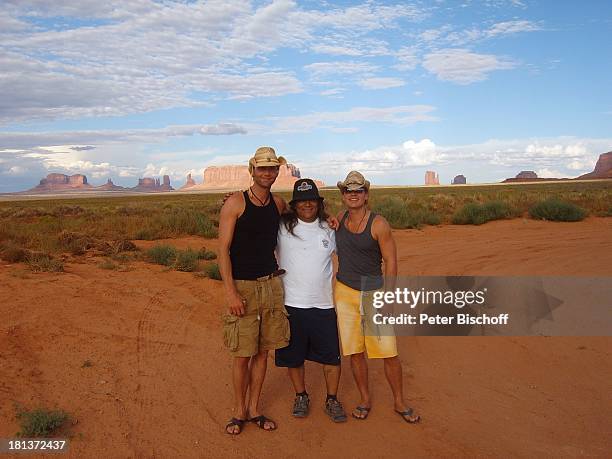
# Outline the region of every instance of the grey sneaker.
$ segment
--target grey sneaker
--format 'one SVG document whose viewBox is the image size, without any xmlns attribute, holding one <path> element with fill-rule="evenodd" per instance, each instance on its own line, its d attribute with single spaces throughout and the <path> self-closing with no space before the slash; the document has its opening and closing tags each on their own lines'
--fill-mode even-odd
<svg viewBox="0 0 612 459">
<path fill-rule="evenodd" d="M 294 417 L 302 418 L 308 415 L 310 401 L 308 395 L 297 395 L 294 401 L 293 409 L 292 413 Z"/>
<path fill-rule="evenodd" d="M 330 399 L 326 401 L 325 410 L 326 412 L 333 422 L 339 423 L 347 421 L 347 416 L 341 403 L 336 399 Z"/>
</svg>

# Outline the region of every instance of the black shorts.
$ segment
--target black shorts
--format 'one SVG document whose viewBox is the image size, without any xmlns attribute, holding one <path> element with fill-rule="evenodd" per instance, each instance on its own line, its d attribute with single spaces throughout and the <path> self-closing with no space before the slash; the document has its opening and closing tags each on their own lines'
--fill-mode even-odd
<svg viewBox="0 0 612 459">
<path fill-rule="evenodd" d="M 305 360 L 308 360 L 328 365 L 340 365 L 340 355 L 336 313 L 334 308 L 325 309 L 313 308 L 298 308 L 286 306 L 289 315 L 290 331 L 290 342 L 288 346 L 275 351 L 275 364 L 279 367 L 297 368 L 303 365 Z"/>
</svg>

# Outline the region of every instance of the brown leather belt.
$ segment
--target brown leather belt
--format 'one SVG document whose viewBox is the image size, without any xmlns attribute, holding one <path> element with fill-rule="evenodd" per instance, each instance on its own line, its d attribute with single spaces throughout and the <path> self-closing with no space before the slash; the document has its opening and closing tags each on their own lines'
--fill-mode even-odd
<svg viewBox="0 0 612 459">
<path fill-rule="evenodd" d="M 269 280 L 275 277 L 282 275 L 286 273 L 286 270 L 282 269 L 279 269 L 275 271 L 268 275 L 260 277 L 255 280 L 260 281 L 264 281 Z"/>
</svg>

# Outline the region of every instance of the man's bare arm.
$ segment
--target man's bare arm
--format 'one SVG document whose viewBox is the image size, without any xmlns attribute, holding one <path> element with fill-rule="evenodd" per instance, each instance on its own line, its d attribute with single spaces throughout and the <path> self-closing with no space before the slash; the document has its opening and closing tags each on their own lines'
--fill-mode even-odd
<svg viewBox="0 0 612 459">
<path fill-rule="evenodd" d="M 374 239 L 378 241 L 384 263 L 384 275 L 388 278 L 395 278 L 397 275 L 397 251 L 396 246 L 389 223 L 381 216 L 377 214 L 372 225 L 372 235 Z"/>
<path fill-rule="evenodd" d="M 244 306 L 242 297 L 239 294 L 235 286 L 232 274 L 232 267 L 230 257 L 230 248 L 234 233 L 235 226 L 238 218 L 244 210 L 244 203 L 241 194 L 234 194 L 226 200 L 221 210 L 219 224 L 219 269 L 224 285 L 230 313 L 234 315 L 241 316 L 245 314 Z"/>
</svg>

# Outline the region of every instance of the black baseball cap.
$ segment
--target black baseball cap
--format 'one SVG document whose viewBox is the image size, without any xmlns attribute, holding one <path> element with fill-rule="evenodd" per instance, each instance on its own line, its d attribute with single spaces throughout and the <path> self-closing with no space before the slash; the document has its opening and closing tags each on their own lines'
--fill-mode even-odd
<svg viewBox="0 0 612 459">
<path fill-rule="evenodd" d="M 314 200 L 318 200 L 323 201 L 324 198 L 320 196 L 316 184 L 312 179 L 305 178 L 303 179 L 298 179 L 294 184 L 292 199 L 289 204 L 299 201 Z"/>
</svg>

